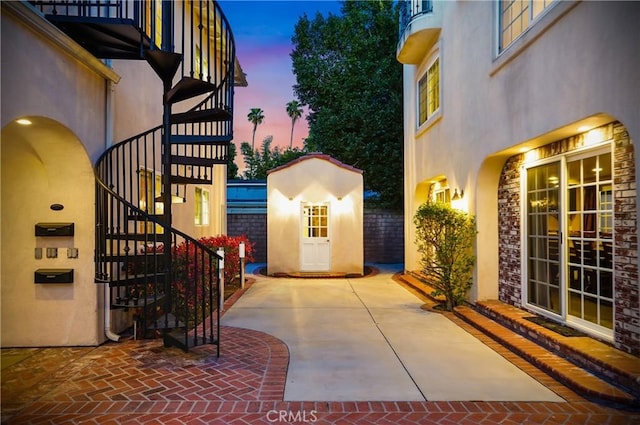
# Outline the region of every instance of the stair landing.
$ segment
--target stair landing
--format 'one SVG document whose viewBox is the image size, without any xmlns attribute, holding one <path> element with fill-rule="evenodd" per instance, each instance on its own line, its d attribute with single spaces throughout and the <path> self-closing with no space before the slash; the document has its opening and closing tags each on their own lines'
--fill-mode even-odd
<svg viewBox="0 0 640 425">
<path fill-rule="evenodd" d="M 453 320 L 469 324 L 501 345 L 550 375 L 587 399 L 607 405 L 636 409 L 640 408 L 640 358 L 636 357 L 588 336 L 564 336 L 524 318 L 535 314 L 496 300 L 478 302 L 473 306 L 461 306 L 456 308 L 454 313 L 445 313 Z M 433 289 L 413 274 L 398 274 L 396 280 L 427 302 L 424 309 L 432 309 L 443 300 L 436 299 L 430 295 Z"/>
</svg>

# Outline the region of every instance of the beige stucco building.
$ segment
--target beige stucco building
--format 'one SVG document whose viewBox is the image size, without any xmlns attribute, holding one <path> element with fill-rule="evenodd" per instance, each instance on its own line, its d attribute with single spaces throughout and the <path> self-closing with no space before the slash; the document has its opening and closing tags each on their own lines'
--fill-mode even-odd
<svg viewBox="0 0 640 425">
<path fill-rule="evenodd" d="M 363 184 L 362 171 L 344 164 L 325 154 L 311 153 L 289 163 L 269 171 L 267 179 L 267 274 L 309 272 L 338 273 L 362 275 L 364 268 L 363 239 Z"/>
<path fill-rule="evenodd" d="M 135 308 L 117 307 L 112 299 L 117 285 L 113 276 L 126 262 L 108 258 L 112 273 L 105 279 L 98 279 L 97 250 L 109 245 L 103 240 L 97 240 L 97 228 L 107 224 L 98 222 L 96 211 L 96 176 L 93 165 L 111 147 L 163 123 L 163 83 L 145 60 L 126 60 L 123 53 L 107 52 L 115 59 L 104 59 L 67 35 L 62 25 L 57 26 L 44 17 L 51 9 L 38 10 L 28 2 L 2 2 L 1 21 L 2 32 L 1 203 L 1 346 L 30 346 L 96 345 L 132 324 Z M 173 206 L 173 226 L 196 238 L 225 233 L 226 165 L 216 164 L 211 167 L 209 180 L 175 186 L 180 203 Z M 127 214 L 136 214 L 132 208 L 140 208 L 153 215 L 158 213 L 161 192 L 162 170 L 158 161 L 160 149 L 152 152 L 149 146 L 147 156 L 124 158 L 113 164 L 124 184 L 113 184 L 109 187 L 131 203 Z M 73 234 L 65 236 L 39 236 L 34 230 L 37 223 L 73 223 Z M 131 236 L 143 227 L 152 228 L 151 223 L 127 223 L 132 217 L 121 217 Z M 73 270 L 73 278 L 62 277 L 59 284 L 54 276 L 56 270 Z M 139 252 L 143 242 L 131 242 L 122 253 Z M 186 105 L 176 103 L 173 112 L 187 111 L 196 100 L 191 98 Z M 41 270 L 50 282 L 41 284 L 33 274 Z M 237 85 L 247 84 L 241 71 L 237 66 Z M 175 20 L 181 19 L 179 8 Z M 124 9 L 134 4 L 125 2 Z M 216 61 L 214 52 L 209 61 Z"/>
<path fill-rule="evenodd" d="M 550 1 L 501 2 L 427 1 L 404 1 L 397 58 L 404 64 L 405 196 L 405 266 L 409 271 L 419 268 L 412 217 L 419 205 L 429 199 L 447 202 L 457 194 L 456 206 L 476 216 L 478 228 L 476 247 L 477 263 L 470 301 L 497 299 L 575 327 L 631 353 L 640 354 L 640 295 L 638 276 L 638 194 L 636 187 L 639 158 L 634 145 L 640 138 L 640 2 Z"/>
</svg>

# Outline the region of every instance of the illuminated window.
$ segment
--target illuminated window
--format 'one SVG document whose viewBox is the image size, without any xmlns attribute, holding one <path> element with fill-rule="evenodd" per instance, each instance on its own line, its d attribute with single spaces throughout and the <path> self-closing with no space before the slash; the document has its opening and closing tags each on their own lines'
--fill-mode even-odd
<svg viewBox="0 0 640 425">
<path fill-rule="evenodd" d="M 303 238 L 324 238 L 328 237 L 328 207 L 325 205 L 310 205 L 304 207 Z"/>
<path fill-rule="evenodd" d="M 209 191 L 198 187 L 195 187 L 195 225 L 203 225 L 201 226 L 209 225 Z"/>
<path fill-rule="evenodd" d="M 440 108 L 440 80 L 439 57 L 436 57 L 434 61 L 431 63 L 426 72 L 420 79 L 418 85 L 418 126 L 420 126 L 432 117 Z"/>
<path fill-rule="evenodd" d="M 151 170 L 146 170 L 142 169 L 139 173 L 139 208 L 145 212 L 152 215 L 162 215 L 163 213 L 164 206 L 162 202 L 155 202 L 161 195 L 161 188 L 162 186 L 161 175 L 156 173 Z M 143 232 L 145 228 L 147 233 L 153 233 L 153 222 L 143 223 L 141 223 L 140 222 L 141 232 Z M 156 233 L 162 233 L 162 227 L 156 224 Z"/>
<path fill-rule="evenodd" d="M 532 25 L 535 19 L 555 1 L 553 0 L 499 0 L 499 21 L 500 25 L 499 38 L 499 51 L 503 51 L 508 46 Z"/>
<path fill-rule="evenodd" d="M 157 47 L 161 47 L 162 37 L 162 0 L 152 0 L 154 1 L 147 2 L 145 11 L 146 23 L 145 33 L 150 36 L 154 36 L 153 41 Z"/>
<path fill-rule="evenodd" d="M 451 205 L 451 198 L 450 189 L 448 183 L 446 179 L 442 179 L 437 182 L 432 184 L 430 188 L 431 194 L 431 201 L 433 202 L 446 204 Z"/>
</svg>

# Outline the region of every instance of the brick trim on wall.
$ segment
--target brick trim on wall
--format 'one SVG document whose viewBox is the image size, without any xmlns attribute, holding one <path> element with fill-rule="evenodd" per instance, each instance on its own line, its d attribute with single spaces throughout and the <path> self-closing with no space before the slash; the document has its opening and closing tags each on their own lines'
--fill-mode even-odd
<svg viewBox="0 0 640 425">
<path fill-rule="evenodd" d="M 626 129 L 621 123 L 615 122 L 601 127 L 597 130 L 604 135 L 604 140 L 613 140 L 614 194 L 614 319 L 614 344 L 618 349 L 640 356 L 640 296 L 639 291 L 636 186 L 636 174 L 633 144 Z M 499 300 L 518 307 L 522 307 L 521 224 L 521 167 L 525 158 L 523 153 L 507 159 L 500 177 L 498 190 L 499 264 Z M 585 146 L 587 134 L 579 134 L 538 148 L 533 153 L 539 160 L 568 153 Z"/>
</svg>

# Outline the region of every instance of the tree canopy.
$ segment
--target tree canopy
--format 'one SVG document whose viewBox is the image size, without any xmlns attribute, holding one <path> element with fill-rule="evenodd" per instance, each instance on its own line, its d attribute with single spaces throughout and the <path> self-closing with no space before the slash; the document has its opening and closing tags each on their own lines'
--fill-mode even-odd
<svg viewBox="0 0 640 425">
<path fill-rule="evenodd" d="M 235 164 L 235 159 L 237 155 L 236 147 L 234 143 L 229 143 L 228 161 L 227 168 L 227 179 L 233 179 L 237 178 L 238 171 L 238 167 L 236 163 Z"/>
<path fill-rule="evenodd" d="M 397 40 L 398 10 L 394 2 L 378 0 L 374 1 L 347 1 L 342 3 L 341 16 L 330 14 L 326 17 L 319 13 L 311 20 L 304 14 L 297 22 L 292 40 L 295 48 L 291 54 L 296 82 L 293 89 L 301 104 L 308 106 L 309 135 L 305 142 L 305 150 L 322 152 L 363 170 L 365 189 L 378 192 L 380 206 L 401 209 L 403 204 L 403 131 L 402 108 L 402 67 L 395 57 Z"/>
<path fill-rule="evenodd" d="M 246 142 L 242 142 L 241 146 L 241 150 L 246 168 L 243 174 L 243 179 L 266 179 L 268 170 L 285 164 L 306 154 L 306 151 L 296 148 L 291 148 L 281 149 L 279 146 L 271 147 L 273 136 L 267 136 L 263 141 L 260 149 L 255 150 Z"/>
</svg>

